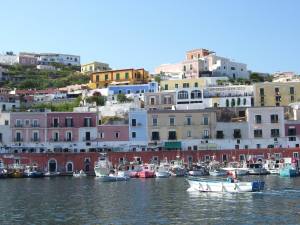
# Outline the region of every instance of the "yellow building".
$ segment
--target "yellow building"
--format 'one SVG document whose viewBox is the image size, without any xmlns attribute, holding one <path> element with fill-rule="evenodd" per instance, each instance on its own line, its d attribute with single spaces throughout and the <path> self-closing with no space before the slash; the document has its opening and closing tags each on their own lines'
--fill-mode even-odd
<svg viewBox="0 0 300 225">
<path fill-rule="evenodd" d="M 189 140 L 198 139 L 210 139 L 215 137 L 216 119 L 216 113 L 212 110 L 207 109 L 203 110 L 148 110 L 148 131 L 149 143 L 152 144 L 154 143 L 161 146 L 163 143 L 165 148 L 180 149 L 183 142 Z"/>
<path fill-rule="evenodd" d="M 81 67 L 81 72 L 87 74 L 99 71 L 105 71 L 110 70 L 109 64 L 100 62 L 90 62 L 92 63 L 82 64 Z"/>
<path fill-rule="evenodd" d="M 148 83 L 149 79 L 149 72 L 143 69 L 122 69 L 120 70 L 113 70 L 96 72 L 91 74 L 90 82 L 89 86 L 92 88 L 101 88 L 106 87 L 109 85 L 116 85 L 137 84 L 141 84 Z"/>
<path fill-rule="evenodd" d="M 291 103 L 300 101 L 300 82 L 266 82 L 264 83 L 260 83 L 254 84 L 254 105 L 257 106 L 287 106 Z"/>
<path fill-rule="evenodd" d="M 187 88 L 200 87 L 204 87 L 210 85 L 217 84 L 217 81 L 220 80 L 228 80 L 228 78 L 226 77 L 203 77 L 199 78 L 184 79 L 176 80 L 162 80 L 160 83 L 161 90 L 175 90 L 179 88 Z"/>
</svg>

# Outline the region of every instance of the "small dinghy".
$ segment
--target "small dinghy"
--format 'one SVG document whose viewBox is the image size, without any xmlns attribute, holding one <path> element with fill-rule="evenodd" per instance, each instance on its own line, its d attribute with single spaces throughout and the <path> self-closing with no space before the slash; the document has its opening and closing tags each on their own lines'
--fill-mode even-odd
<svg viewBox="0 0 300 225">
<path fill-rule="evenodd" d="M 78 171 L 80 172 L 73 172 L 73 177 L 78 177 L 76 178 L 81 177 L 85 177 L 88 175 L 82 170 Z"/>
</svg>

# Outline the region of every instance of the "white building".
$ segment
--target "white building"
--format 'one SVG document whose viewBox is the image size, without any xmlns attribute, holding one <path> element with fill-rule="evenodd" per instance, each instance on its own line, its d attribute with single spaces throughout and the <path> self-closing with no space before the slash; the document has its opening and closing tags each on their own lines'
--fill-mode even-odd
<svg viewBox="0 0 300 225">
<path fill-rule="evenodd" d="M 0 54 L 0 64 L 9 65 L 13 65 L 18 63 L 19 62 L 18 55 L 13 54 L 13 52 L 8 52 L 5 54 Z"/>
<path fill-rule="evenodd" d="M 12 134 L 10 130 L 10 114 L 8 113 L 0 113 L 0 153 L 4 153 L 8 151 L 9 149 L 11 137 Z"/>
<path fill-rule="evenodd" d="M 42 53 L 38 54 L 38 64 L 44 65 L 48 65 L 52 63 L 59 63 L 65 65 L 81 66 L 80 65 L 80 56 L 74 55 L 65 54 L 51 53 Z"/>
</svg>

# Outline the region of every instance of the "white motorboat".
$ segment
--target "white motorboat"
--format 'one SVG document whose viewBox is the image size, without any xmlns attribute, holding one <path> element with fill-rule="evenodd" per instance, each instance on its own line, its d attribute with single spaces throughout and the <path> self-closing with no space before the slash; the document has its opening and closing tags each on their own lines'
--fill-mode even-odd
<svg viewBox="0 0 300 225">
<path fill-rule="evenodd" d="M 170 171 L 171 176 L 185 176 L 186 172 L 186 169 L 184 165 L 183 160 L 180 159 L 180 156 L 176 156 L 176 160 L 172 161 L 171 163 L 169 173 Z"/>
<path fill-rule="evenodd" d="M 46 172 L 45 171 L 44 176 L 49 177 L 53 177 L 61 175 L 60 174 L 60 172 L 48 172 L 50 171 Z"/>
<path fill-rule="evenodd" d="M 227 175 L 227 171 L 220 169 L 216 169 L 214 170 L 210 170 L 209 173 L 210 176 L 226 176 Z"/>
<path fill-rule="evenodd" d="M 269 174 L 279 174 L 280 166 L 283 164 L 278 160 L 267 159 L 264 164 L 264 168 L 268 171 Z"/>
<path fill-rule="evenodd" d="M 267 175 L 268 173 L 267 169 L 265 169 L 261 163 L 253 163 L 249 164 L 248 170 L 248 174 L 251 175 Z"/>
<path fill-rule="evenodd" d="M 166 178 L 171 176 L 170 171 L 169 173 L 170 165 L 166 159 L 164 162 L 160 163 L 160 165 L 155 168 L 155 176 L 158 178 Z"/>
<path fill-rule="evenodd" d="M 187 180 L 190 186 L 190 190 L 195 190 L 203 192 L 220 192 L 233 193 L 252 192 L 259 191 L 263 190 L 264 186 L 264 182 L 263 181 L 243 182 L 229 178 L 225 179 L 217 179 L 197 178 L 198 179 L 192 178 L 188 178 Z"/>
<path fill-rule="evenodd" d="M 106 156 L 106 154 L 101 154 L 98 160 L 95 165 L 94 170 L 97 178 L 98 176 L 100 180 L 105 182 L 124 181 L 128 180 L 131 177 L 125 176 L 125 174 L 117 173 L 115 175 L 115 171 L 113 169 L 112 163 L 110 162 Z"/>
<path fill-rule="evenodd" d="M 85 177 L 88 175 L 82 170 L 78 171 L 80 172 L 73 172 L 73 177 Z"/>
<path fill-rule="evenodd" d="M 202 165 L 198 164 L 194 166 L 193 167 L 189 172 L 188 170 L 188 175 L 191 176 L 204 176 L 209 175 L 209 174 L 206 167 Z"/>
</svg>

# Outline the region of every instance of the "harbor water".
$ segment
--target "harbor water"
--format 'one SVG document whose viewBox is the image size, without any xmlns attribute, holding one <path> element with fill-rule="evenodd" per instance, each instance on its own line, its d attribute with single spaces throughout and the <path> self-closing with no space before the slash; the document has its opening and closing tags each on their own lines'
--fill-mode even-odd
<svg viewBox="0 0 300 225">
<path fill-rule="evenodd" d="M 261 177 L 266 182 L 265 191 L 258 193 L 235 194 L 203 193 L 192 191 L 187 191 L 189 187 L 184 178 L 146 179 L 131 179 L 130 181 L 105 183 L 94 177 L 84 177 L 80 178 L 66 177 L 28 179 L 0 179 L 0 224 L 300 224 L 300 178 L 285 178 L 270 175 Z M 252 175 L 243 179 L 256 179 Z"/>
</svg>

